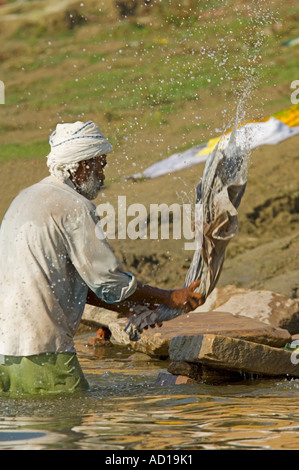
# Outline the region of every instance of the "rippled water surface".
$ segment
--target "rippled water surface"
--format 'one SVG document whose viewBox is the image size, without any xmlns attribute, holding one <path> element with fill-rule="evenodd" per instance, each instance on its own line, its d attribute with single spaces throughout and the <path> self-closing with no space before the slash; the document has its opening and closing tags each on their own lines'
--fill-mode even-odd
<svg viewBox="0 0 299 470">
<path fill-rule="evenodd" d="M 85 345 L 88 337 L 82 336 L 77 339 L 77 348 L 80 361 L 91 386 L 91 391 L 69 397 L 58 396 L 40 398 L 34 397 L 0 398 L 0 449 L 49 449 L 120 450 L 239 449 L 299 449 L 299 410 L 298 406 L 299 380 L 256 380 L 224 385 L 187 384 L 183 385 L 163 386 L 154 384 L 159 372 L 166 372 L 168 362 L 150 359 L 123 346 L 116 346 L 94 349 Z"/>
</svg>

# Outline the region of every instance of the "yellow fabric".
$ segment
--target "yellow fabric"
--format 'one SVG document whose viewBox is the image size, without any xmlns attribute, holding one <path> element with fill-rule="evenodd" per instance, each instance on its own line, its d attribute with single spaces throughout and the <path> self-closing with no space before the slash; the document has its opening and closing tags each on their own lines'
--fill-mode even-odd
<svg viewBox="0 0 299 470">
<path fill-rule="evenodd" d="M 199 151 L 196 155 L 196 156 L 207 155 L 212 152 L 217 144 L 221 138 L 221 136 L 214 138 L 209 140 L 207 143 L 206 147 Z"/>
<path fill-rule="evenodd" d="M 280 112 L 273 114 L 274 118 L 279 120 L 290 127 L 294 127 L 299 126 L 299 105 L 294 105 L 289 108 Z M 211 139 L 207 142 L 206 146 L 197 153 L 196 152 L 196 157 L 210 154 L 214 149 L 220 140 L 221 136 Z M 269 116 L 261 120 L 246 121 L 241 123 L 240 126 L 253 122 L 257 123 L 260 122 L 264 122 L 268 121 L 270 117 Z M 230 133 L 233 129 L 231 128 L 226 134 Z"/>
<path fill-rule="evenodd" d="M 289 108 L 273 115 L 273 117 L 282 121 L 282 122 L 290 127 L 294 127 L 299 126 L 299 105 L 294 105 Z"/>
</svg>

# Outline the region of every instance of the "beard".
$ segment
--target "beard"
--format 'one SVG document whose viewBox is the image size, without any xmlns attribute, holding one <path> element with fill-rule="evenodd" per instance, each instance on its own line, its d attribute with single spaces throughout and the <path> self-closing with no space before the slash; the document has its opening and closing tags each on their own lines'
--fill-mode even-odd
<svg viewBox="0 0 299 470">
<path fill-rule="evenodd" d="M 76 188 L 77 192 L 89 200 L 91 200 L 95 199 L 98 195 L 102 186 L 103 186 L 103 180 L 98 179 L 94 173 L 91 173 L 88 179 L 82 183 L 78 184 Z"/>
</svg>

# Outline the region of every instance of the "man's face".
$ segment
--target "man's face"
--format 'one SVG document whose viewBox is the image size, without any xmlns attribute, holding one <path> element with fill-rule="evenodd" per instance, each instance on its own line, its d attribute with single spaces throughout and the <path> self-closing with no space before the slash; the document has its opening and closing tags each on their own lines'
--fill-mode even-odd
<svg viewBox="0 0 299 470">
<path fill-rule="evenodd" d="M 107 163 L 106 159 L 106 155 L 101 155 L 88 160 L 81 163 L 81 167 L 78 175 L 76 179 L 76 188 L 79 193 L 88 199 L 91 200 L 95 199 L 104 183 L 105 178 L 104 169 Z"/>
<path fill-rule="evenodd" d="M 89 174 L 94 174 L 97 179 L 99 182 L 100 186 L 103 186 L 105 178 L 104 169 L 107 164 L 107 162 L 106 155 L 100 155 L 102 156 L 98 156 L 91 159 L 86 162 L 86 169 L 91 173 Z"/>
</svg>

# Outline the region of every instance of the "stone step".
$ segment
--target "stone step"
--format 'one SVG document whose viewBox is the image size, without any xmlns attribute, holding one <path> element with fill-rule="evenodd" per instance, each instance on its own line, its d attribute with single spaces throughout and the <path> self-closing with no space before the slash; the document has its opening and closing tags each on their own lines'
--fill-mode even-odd
<svg viewBox="0 0 299 470">
<path fill-rule="evenodd" d="M 254 374 L 246 374 L 242 371 L 235 371 L 229 370 L 210 367 L 200 363 L 191 363 L 183 361 L 178 362 L 171 362 L 167 369 L 170 374 L 180 378 L 180 382 L 176 381 L 173 383 L 183 383 L 183 377 L 188 378 L 194 382 L 201 382 L 215 384 L 226 382 L 239 382 L 245 380 L 249 378 L 256 378 Z"/>
<path fill-rule="evenodd" d="M 174 385 L 191 384 L 201 383 L 217 385 L 225 383 L 240 382 L 257 377 L 239 372 L 215 369 L 199 364 L 194 364 L 183 362 L 176 363 L 172 362 L 168 368 L 168 372 L 160 372 L 155 381 L 155 385 L 169 386 Z"/>
<path fill-rule="evenodd" d="M 193 312 L 163 323 L 162 327 L 151 328 L 144 330 L 139 341 L 135 342 L 130 342 L 128 336 L 123 330 L 127 324 L 128 320 L 124 318 L 119 318 L 116 313 L 107 310 L 94 307 L 85 309 L 83 321 L 91 321 L 99 326 L 107 327 L 111 332 L 113 341 L 119 344 L 129 344 L 137 351 L 145 353 L 151 356 L 168 357 L 170 343 L 172 339 L 180 335 L 195 336 L 206 334 L 218 334 L 229 337 L 243 339 L 249 341 L 279 348 L 291 341 L 291 335 L 287 330 L 272 326 L 264 323 L 258 320 L 225 312 L 218 311 L 202 312 Z"/>
<path fill-rule="evenodd" d="M 299 377 L 299 361 L 295 353 L 290 351 L 241 339 L 221 335 L 209 334 L 202 334 L 198 335 L 188 336 L 183 335 L 175 337 L 170 341 L 169 354 L 171 361 L 178 362 L 185 362 L 193 364 L 202 364 L 212 368 L 258 375 L 275 377 L 280 376 Z"/>
<path fill-rule="evenodd" d="M 155 385 L 169 386 L 176 385 L 188 384 L 197 382 L 186 376 L 177 375 L 173 375 L 169 373 L 162 372 L 160 373 L 159 373 L 157 378 L 155 382 Z"/>
<path fill-rule="evenodd" d="M 195 310 L 199 312 L 218 311 L 223 311 L 256 319 L 270 325 L 286 329 L 292 334 L 299 333 L 299 298 L 290 298 L 274 292 L 265 290 L 253 290 L 235 287 L 237 286 L 228 285 L 224 287 L 216 287 L 204 304 Z"/>
</svg>

